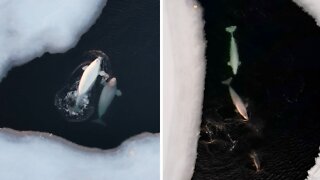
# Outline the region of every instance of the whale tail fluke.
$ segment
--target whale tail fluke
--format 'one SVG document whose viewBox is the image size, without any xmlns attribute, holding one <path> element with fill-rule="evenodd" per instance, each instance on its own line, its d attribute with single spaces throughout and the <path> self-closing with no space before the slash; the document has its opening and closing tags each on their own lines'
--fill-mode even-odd
<svg viewBox="0 0 320 180">
<path fill-rule="evenodd" d="M 102 126 L 106 126 L 106 123 L 101 119 L 99 118 L 94 120 L 91 122 L 98 124 Z"/>
<path fill-rule="evenodd" d="M 237 26 L 229 26 L 228 28 L 227 26 L 225 30 L 230 33 L 233 34 L 234 32 L 237 28 Z"/>
<path fill-rule="evenodd" d="M 229 79 L 228 77 L 228 79 L 221 82 L 223 84 L 229 86 L 231 84 L 232 78 L 231 76 Z"/>
</svg>

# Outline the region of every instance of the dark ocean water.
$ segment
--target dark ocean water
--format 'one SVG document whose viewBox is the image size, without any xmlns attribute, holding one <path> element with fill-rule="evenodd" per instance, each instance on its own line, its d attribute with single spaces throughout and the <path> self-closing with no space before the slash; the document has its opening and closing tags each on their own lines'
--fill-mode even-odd
<svg viewBox="0 0 320 180">
<path fill-rule="evenodd" d="M 205 30 L 207 42 L 207 48 L 206 52 L 207 62 L 206 82 L 204 98 L 202 128 L 209 122 L 216 143 L 206 144 L 208 140 L 208 134 L 202 131 L 198 147 L 198 156 L 193 180 L 258 179 L 275 179 L 301 180 L 306 178 L 308 169 L 314 165 L 314 159 L 319 152 L 320 138 L 320 131 L 319 111 L 320 89 L 318 85 L 320 74 L 319 47 L 320 37 L 320 29 L 312 18 L 304 12 L 290 0 L 217 0 L 213 1 L 199 0 L 204 8 Z M 235 24 L 238 28 L 234 34 L 237 41 L 241 65 L 231 85 L 244 101 L 249 103 L 248 110 L 250 118 L 249 123 L 243 123 L 237 119 L 241 118 L 235 111 L 227 87 L 220 82 L 232 76 L 231 68 L 227 66 L 229 53 L 230 35 L 225 32 L 225 27 Z M 261 171 L 257 171 L 250 156 L 255 151 L 260 162 Z M 230 152 L 232 145 L 228 133 L 236 143 Z"/>
<path fill-rule="evenodd" d="M 124 140 L 132 136 L 146 131 L 151 132 L 160 132 L 160 126 L 160 49 L 160 29 L 159 25 L 160 19 L 159 0 L 109 0 L 98 20 L 82 38 L 75 47 L 65 53 L 57 54 L 47 54 L 24 65 L 11 70 L 8 75 L 0 84 L 0 126 L 21 130 L 46 131 L 65 138 L 81 145 L 104 148 L 109 148 L 117 146 Z M 57 91 L 63 87 L 71 73 L 83 60 L 83 54 L 92 49 L 104 51 L 110 58 L 113 74 L 117 77 L 118 87 L 122 92 L 122 96 L 114 99 L 106 114 L 105 119 L 108 126 L 104 127 L 90 122 L 76 123 L 67 122 L 59 113 L 54 105 L 54 98 Z"/>
</svg>

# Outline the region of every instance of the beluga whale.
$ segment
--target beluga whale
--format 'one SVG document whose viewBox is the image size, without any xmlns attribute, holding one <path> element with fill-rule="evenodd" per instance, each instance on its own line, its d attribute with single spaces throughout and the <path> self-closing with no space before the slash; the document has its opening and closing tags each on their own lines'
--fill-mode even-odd
<svg viewBox="0 0 320 180">
<path fill-rule="evenodd" d="M 236 26 L 230 26 L 225 29 L 226 31 L 226 32 L 230 33 L 231 37 L 230 44 L 230 49 L 229 56 L 230 60 L 229 60 L 228 64 L 232 69 L 233 74 L 236 75 L 239 67 L 241 64 L 240 60 L 239 62 L 239 57 L 238 50 L 235 38 L 234 37 L 234 33 L 237 28 Z"/>
<path fill-rule="evenodd" d="M 100 71 L 102 57 L 97 57 L 94 61 L 89 64 L 89 65 L 82 68 L 84 71 L 79 82 L 79 85 L 77 89 L 77 97 L 75 105 L 76 109 L 79 104 L 80 104 L 81 100 L 86 93 L 90 90 L 96 80 L 96 79 L 99 74 L 104 74 L 106 77 L 107 75 L 104 71 Z"/>
<path fill-rule="evenodd" d="M 229 90 L 230 95 L 233 103 L 236 108 L 237 112 L 244 118 L 244 121 L 248 121 L 249 119 L 247 112 L 247 106 L 242 100 L 240 97 L 230 85 L 232 80 L 232 78 L 230 78 L 224 81 L 222 81 L 222 84 L 227 85 Z"/>
<path fill-rule="evenodd" d="M 104 87 L 103 88 L 100 95 L 98 105 L 98 118 L 92 122 L 95 122 L 102 125 L 105 125 L 105 123 L 102 118 L 108 108 L 115 96 L 121 96 L 122 94 L 122 92 L 121 91 L 117 89 L 117 79 L 114 77 L 113 77 L 109 79 L 105 79 L 102 83 Z"/>
<path fill-rule="evenodd" d="M 92 119 L 92 122 L 96 122 L 102 125 L 106 125 L 102 119 L 108 108 L 116 95 L 121 96 L 121 91 L 117 89 L 117 81 L 116 77 L 112 73 L 111 68 L 108 56 L 101 51 L 94 50 L 89 52 L 91 61 L 87 61 L 81 64 L 73 71 L 72 75 L 69 79 L 67 84 L 56 94 L 55 101 L 55 105 L 58 109 L 65 117 L 65 119 L 71 122 L 80 122 Z"/>
</svg>

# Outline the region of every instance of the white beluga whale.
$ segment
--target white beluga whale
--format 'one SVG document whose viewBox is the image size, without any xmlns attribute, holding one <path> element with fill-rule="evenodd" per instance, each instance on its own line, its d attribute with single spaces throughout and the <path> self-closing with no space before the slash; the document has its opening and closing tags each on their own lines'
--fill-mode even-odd
<svg viewBox="0 0 320 180">
<path fill-rule="evenodd" d="M 234 90 L 230 85 L 232 80 L 232 78 L 230 78 L 224 81 L 222 81 L 222 84 L 224 84 L 228 86 L 229 91 L 232 101 L 236 108 L 237 112 L 239 112 L 239 113 L 244 119 L 244 121 L 248 121 L 249 119 L 247 112 L 247 108 L 246 110 L 247 104 L 246 106 L 240 97 Z"/>
<path fill-rule="evenodd" d="M 231 37 L 230 44 L 230 49 L 229 56 L 230 60 L 229 60 L 228 64 L 232 69 L 233 74 L 236 75 L 238 70 L 238 68 L 241 64 L 240 60 L 239 62 L 239 57 L 238 50 L 235 38 L 234 37 L 234 33 L 237 28 L 236 26 L 231 26 L 226 28 L 226 31 L 230 33 Z"/>
<path fill-rule="evenodd" d="M 84 71 L 79 82 L 79 85 L 77 91 L 77 97 L 75 106 L 78 106 L 80 102 L 84 95 L 88 92 L 95 82 L 97 77 L 98 76 L 100 72 L 101 64 L 102 57 L 97 57 L 94 61 L 87 66 L 83 67 Z"/>
</svg>

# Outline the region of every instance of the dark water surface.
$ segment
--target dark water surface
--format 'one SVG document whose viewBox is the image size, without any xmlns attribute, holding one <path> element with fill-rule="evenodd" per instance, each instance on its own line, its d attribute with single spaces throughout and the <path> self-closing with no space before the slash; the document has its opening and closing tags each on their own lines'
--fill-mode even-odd
<svg viewBox="0 0 320 180">
<path fill-rule="evenodd" d="M 314 159 L 319 152 L 320 138 L 319 104 L 320 100 L 320 89 L 318 85 L 320 74 L 319 48 L 320 36 L 320 29 L 312 18 L 304 12 L 290 0 L 217 0 L 213 1 L 199 0 L 204 7 L 205 31 L 208 43 L 206 52 L 207 62 L 207 69 L 203 113 L 202 128 L 209 123 L 209 130 L 213 135 L 216 143 L 208 144 L 208 135 L 203 129 L 198 147 L 198 155 L 193 180 L 260 179 L 281 180 L 279 179 L 301 180 L 306 178 L 308 169 L 314 165 Z M 229 51 L 230 35 L 225 32 L 225 27 L 235 24 L 238 28 L 234 34 L 237 41 L 241 65 L 231 85 L 240 96 L 248 103 L 249 123 L 243 123 L 235 111 L 227 87 L 220 82 L 232 76 L 231 68 L 227 66 Z M 250 156 L 252 152 L 256 153 L 260 162 L 260 172 L 256 169 Z M 228 135 L 236 142 L 234 147 Z"/>
<path fill-rule="evenodd" d="M 159 0 L 109 0 L 98 20 L 82 38 L 74 48 L 65 53 L 52 55 L 48 54 L 36 59 L 25 65 L 13 69 L 0 84 L 0 126 L 21 130 L 47 131 L 82 145 L 104 148 L 110 148 L 118 145 L 127 138 L 145 131 L 154 132 L 159 132 L 160 84 L 160 59 L 159 4 Z M 62 88 L 71 73 L 83 60 L 83 54 L 92 49 L 100 50 L 106 53 L 110 58 L 112 70 L 118 81 L 118 87 L 122 92 L 122 96 L 114 99 L 106 114 L 105 119 L 108 126 L 104 127 L 90 122 L 78 123 L 71 123 L 66 121 L 58 112 L 54 105 L 54 98 L 57 91 Z"/>
</svg>

